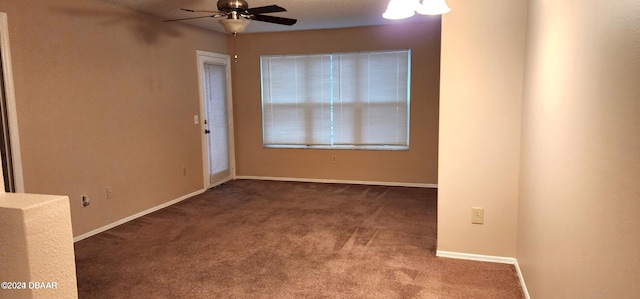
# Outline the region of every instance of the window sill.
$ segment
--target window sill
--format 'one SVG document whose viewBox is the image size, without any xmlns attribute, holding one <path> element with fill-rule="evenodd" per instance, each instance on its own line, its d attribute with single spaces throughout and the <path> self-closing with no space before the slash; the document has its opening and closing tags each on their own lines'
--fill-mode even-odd
<svg viewBox="0 0 640 299">
<path fill-rule="evenodd" d="M 320 149 L 343 150 L 369 150 L 392 151 L 409 151 L 409 146 L 393 145 L 304 145 L 292 144 L 290 145 L 263 145 L 264 148 L 285 149 Z"/>
</svg>

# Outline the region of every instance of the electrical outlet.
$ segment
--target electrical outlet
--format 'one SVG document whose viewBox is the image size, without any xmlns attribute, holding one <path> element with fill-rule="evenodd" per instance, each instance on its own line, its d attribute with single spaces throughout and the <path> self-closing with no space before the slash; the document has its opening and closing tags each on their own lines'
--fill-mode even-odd
<svg viewBox="0 0 640 299">
<path fill-rule="evenodd" d="M 331 161 L 331 163 L 335 164 L 336 162 L 337 164 L 337 157 L 336 156 L 332 156 Z"/>
<path fill-rule="evenodd" d="M 90 205 L 90 201 L 88 196 L 87 195 L 83 195 L 82 198 L 82 206 L 85 207 L 89 206 Z"/>
<path fill-rule="evenodd" d="M 472 218 L 471 222 L 474 224 L 483 224 L 484 222 L 484 208 L 481 208 L 475 207 L 473 208 L 472 209 Z"/>
<path fill-rule="evenodd" d="M 112 189 L 113 188 L 109 186 L 107 187 L 106 188 L 106 199 L 111 199 L 113 196 Z"/>
<path fill-rule="evenodd" d="M 185 167 L 183 167 L 183 176 L 186 176 L 187 174 L 187 168 Z"/>
</svg>

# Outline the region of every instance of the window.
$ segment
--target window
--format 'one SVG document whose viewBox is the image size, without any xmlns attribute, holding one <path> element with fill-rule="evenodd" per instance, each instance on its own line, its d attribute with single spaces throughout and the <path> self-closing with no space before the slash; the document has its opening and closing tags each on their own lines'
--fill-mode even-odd
<svg viewBox="0 0 640 299">
<path fill-rule="evenodd" d="M 409 141 L 409 94 L 410 72 L 410 50 L 394 51 L 274 56 L 261 56 L 263 127 L 263 144 L 267 147 L 322 148 L 385 149 L 396 150 L 408 149 Z"/>
</svg>

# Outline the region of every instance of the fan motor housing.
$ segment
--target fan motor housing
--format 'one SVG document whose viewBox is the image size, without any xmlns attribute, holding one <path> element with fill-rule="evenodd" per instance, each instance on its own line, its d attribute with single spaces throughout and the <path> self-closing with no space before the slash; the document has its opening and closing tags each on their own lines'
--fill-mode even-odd
<svg viewBox="0 0 640 299">
<path fill-rule="evenodd" d="M 219 0 L 217 3 L 217 7 L 219 11 L 223 11 L 227 12 L 236 11 L 246 10 L 248 9 L 248 5 L 247 1 L 241 0 Z"/>
</svg>

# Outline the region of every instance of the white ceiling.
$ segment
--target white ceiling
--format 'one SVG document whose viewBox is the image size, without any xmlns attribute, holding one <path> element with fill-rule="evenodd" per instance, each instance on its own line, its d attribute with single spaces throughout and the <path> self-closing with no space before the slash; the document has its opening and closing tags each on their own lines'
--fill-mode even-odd
<svg viewBox="0 0 640 299">
<path fill-rule="evenodd" d="M 385 10 L 389 0 L 247 0 L 250 8 L 275 4 L 287 9 L 287 12 L 275 13 L 269 15 L 298 19 L 297 23 L 292 26 L 286 26 L 256 21 L 252 21 L 244 32 L 266 32 L 298 30 L 339 28 L 387 24 L 392 23 L 420 21 L 428 16 L 416 15 L 409 19 L 392 21 L 383 19 L 381 15 Z M 101 1 L 124 6 L 166 19 L 188 18 L 208 14 L 204 13 L 192 13 L 183 11 L 179 8 L 187 8 L 197 10 L 217 10 L 216 0 L 101 0 Z M 179 21 L 192 25 L 220 32 L 225 32 L 218 22 L 218 18 L 204 18 L 195 20 Z"/>
</svg>

